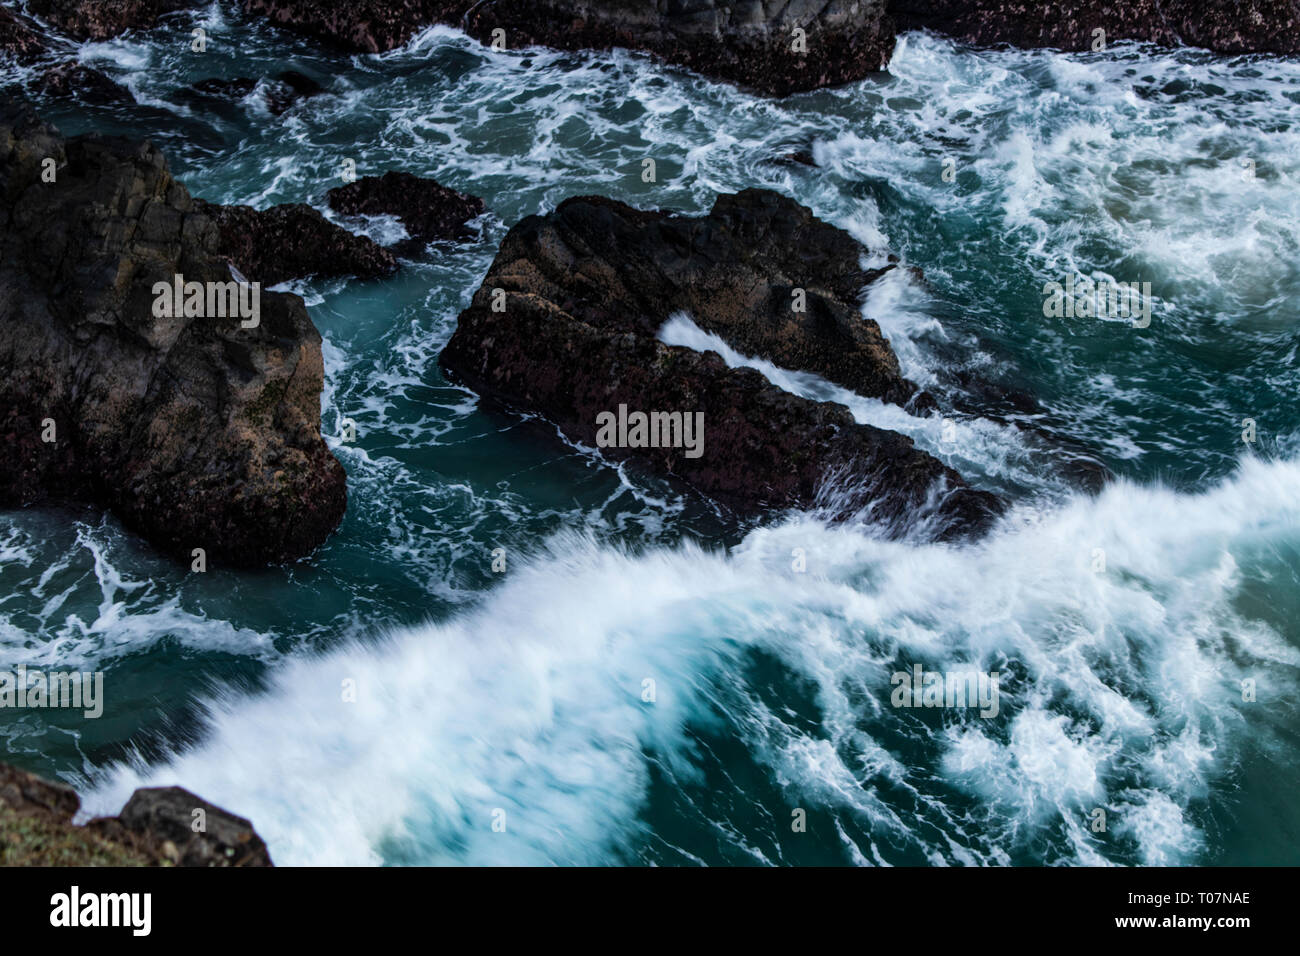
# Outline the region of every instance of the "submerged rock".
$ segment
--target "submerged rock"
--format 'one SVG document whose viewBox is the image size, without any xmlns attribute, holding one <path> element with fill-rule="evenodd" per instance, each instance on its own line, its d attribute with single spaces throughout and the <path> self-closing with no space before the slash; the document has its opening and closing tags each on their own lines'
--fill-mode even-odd
<svg viewBox="0 0 1300 956">
<path fill-rule="evenodd" d="M 857 423 L 842 405 L 815 402 L 783 391 L 751 368 L 729 368 L 717 353 L 666 345 L 655 337 L 666 318 L 681 310 L 736 349 L 792 370 L 811 371 L 857 392 L 899 403 L 918 403 L 919 389 L 900 374 L 897 360 L 876 324 L 861 317 L 855 303 L 863 288 L 886 270 L 863 271 L 859 263 L 866 251 L 845 233 L 819 220 L 799 204 L 763 189 L 720 197 L 709 215 L 696 218 L 637 210 L 616 201 L 593 197 L 569 199 L 549 215 L 528 217 L 512 229 L 439 360 L 447 374 L 485 396 L 546 417 L 573 440 L 596 447 L 609 414 L 625 412 L 703 414 L 703 452 L 692 458 L 683 447 L 603 447 L 608 457 L 639 460 L 660 474 L 671 476 L 747 515 L 774 508 L 828 505 L 838 514 L 859 512 L 899 533 L 928 521 L 930 533 L 945 538 L 982 530 L 1003 509 L 999 498 L 968 487 L 962 478 L 902 435 Z M 794 311 L 797 291 L 802 291 L 807 312 Z"/>
<path fill-rule="evenodd" d="M 299 297 L 238 287 L 219 251 L 220 231 L 170 175 L 163 155 L 151 144 L 90 135 L 67 138 L 40 122 L 25 102 L 0 104 L 0 368 L 0 506 L 63 499 L 84 500 L 105 506 L 159 547 L 192 563 L 198 548 L 206 559 L 247 566 L 298 558 L 318 546 L 339 523 L 346 505 L 345 473 L 320 437 L 321 341 Z M 258 307 L 255 320 L 244 314 L 168 315 L 156 288 L 173 284 L 177 275 L 214 292 L 232 288 Z"/>
<path fill-rule="evenodd" d="M 71 822 L 80 807 L 80 797 L 69 787 L 0 762 L 0 866 L 139 866 L 162 865 L 199 866 L 273 866 L 265 844 L 249 822 L 209 803 L 179 787 L 136 790 L 118 817 L 96 818 L 83 827 Z M 195 821 L 201 819 L 204 826 L 196 832 Z"/>
<path fill-rule="evenodd" d="M 438 23 L 461 27 L 481 42 L 503 41 L 507 49 L 536 44 L 570 50 L 620 47 L 643 50 L 708 76 L 733 81 L 776 96 L 854 81 L 886 67 L 899 30 L 928 29 L 977 43 L 1083 50 L 1094 48 L 1096 29 L 1104 29 L 1107 40 L 1138 39 L 1173 46 L 1188 44 L 1226 53 L 1263 52 L 1286 53 L 1300 51 L 1300 8 L 1291 0 L 1131 0 L 1104 4 L 1083 0 L 841 0 L 814 3 L 783 0 L 407 0 L 367 0 L 341 5 L 329 0 L 244 0 L 245 9 L 280 25 L 362 52 L 382 52 L 405 44 L 423 27 Z"/>
<path fill-rule="evenodd" d="M 475 236 L 466 223 L 483 213 L 485 206 L 480 198 L 461 193 L 428 179 L 401 172 L 390 171 L 379 177 L 366 177 L 329 191 L 326 197 L 331 209 L 343 215 L 393 215 L 401 221 L 412 238 L 424 242 L 435 240 L 467 240 Z"/>
<path fill-rule="evenodd" d="M 199 112 L 219 108 L 242 99 L 260 88 L 267 110 L 273 115 L 281 115 L 302 101 L 324 93 L 326 89 L 313 79 L 297 71 L 290 70 L 280 72 L 263 83 L 250 77 L 210 78 L 199 81 L 177 91 L 173 97 Z"/>
<path fill-rule="evenodd" d="M 38 84 L 40 90 L 48 95 L 78 99 L 84 102 L 98 105 L 133 104 L 135 99 L 131 92 L 98 70 L 70 61 L 51 68 L 43 73 Z"/>
<path fill-rule="evenodd" d="M 217 224 L 220 233 L 215 250 L 231 262 L 248 278 L 269 285 L 313 275 L 322 277 L 351 276 L 370 278 L 392 275 L 399 267 L 392 255 L 368 237 L 353 234 L 326 219 L 316 210 L 305 204 L 281 204 L 260 211 L 244 205 L 220 205 L 197 200 L 197 208 Z"/>
<path fill-rule="evenodd" d="M 117 817 L 90 820 L 86 827 L 118 843 L 185 867 L 272 867 L 267 847 L 250 822 L 208 802 L 181 787 L 137 789 Z M 196 831 L 195 822 L 201 819 L 203 826 Z"/>
</svg>

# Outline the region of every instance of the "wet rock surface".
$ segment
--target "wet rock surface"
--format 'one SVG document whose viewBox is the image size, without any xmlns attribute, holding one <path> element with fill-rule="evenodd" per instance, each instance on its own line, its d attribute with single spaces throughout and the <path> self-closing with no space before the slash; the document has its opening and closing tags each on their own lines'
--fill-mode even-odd
<svg viewBox="0 0 1300 956">
<path fill-rule="evenodd" d="M 75 99 L 91 105 L 129 105 L 136 102 L 130 91 L 99 71 L 75 62 L 67 62 L 51 68 L 43 73 L 38 83 L 39 90 L 47 95 Z"/>
<path fill-rule="evenodd" d="M 199 0 L 29 0 L 28 9 L 71 37 L 81 40 L 101 40 L 116 36 L 130 29 L 153 27 L 161 16 L 179 10 L 205 5 Z"/>
<path fill-rule="evenodd" d="M 349 276 L 372 278 L 390 275 L 399 268 L 393 256 L 368 237 L 353 234 L 324 218 L 317 210 L 305 204 L 283 204 L 260 210 L 241 205 L 220 205 L 197 200 L 197 208 L 217 225 L 219 234 L 216 250 L 250 280 L 269 285 L 313 275 L 321 277 Z"/>
<path fill-rule="evenodd" d="M 393 215 L 402 223 L 411 237 L 411 241 L 401 244 L 400 252 L 416 252 L 430 241 L 439 240 L 467 241 L 475 238 L 475 232 L 468 226 L 469 222 L 483 213 L 485 208 L 483 200 L 446 187 L 433 180 L 391 170 L 380 177 L 366 177 L 329 191 L 326 197 L 330 208 L 343 215 Z"/>
<path fill-rule="evenodd" d="M 510 49 L 537 43 L 559 49 L 626 47 L 651 52 L 675 64 L 777 95 L 855 80 L 882 68 L 893 47 L 893 34 L 881 0 L 790 3 L 785 0 L 750 0 L 741 4 L 704 0 L 686 3 L 670 0 L 498 0 L 491 2 L 420 0 L 398 3 L 370 0 L 343 6 L 324 0 L 245 0 L 245 10 L 264 15 L 273 23 L 328 40 L 351 50 L 378 52 L 404 45 L 419 29 L 438 22 L 461 27 L 486 44 L 499 35 Z"/>
<path fill-rule="evenodd" d="M 261 292 L 257 323 L 241 315 L 160 315 L 157 283 L 174 283 L 175 275 L 218 291 L 231 288 L 232 272 L 219 252 L 220 230 L 169 174 L 163 154 L 147 143 L 95 136 L 64 138 L 19 101 L 0 106 L 0 365 L 7 370 L 0 388 L 0 502 L 6 507 L 53 500 L 81 500 L 105 506 L 163 550 L 189 561 L 196 548 L 209 560 L 247 566 L 298 558 L 318 546 L 340 521 L 346 504 L 345 474 L 320 437 L 320 393 L 324 378 L 319 336 L 298 296 Z"/>
<path fill-rule="evenodd" d="M 704 414 L 704 453 L 692 459 L 679 447 L 607 447 L 602 451 L 613 459 L 635 459 L 657 473 L 676 478 L 745 515 L 776 508 L 825 505 L 841 516 L 856 512 L 900 534 L 925 523 L 930 534 L 945 538 L 981 531 L 1003 508 L 996 496 L 970 488 L 960 476 L 899 434 L 856 423 L 845 407 L 789 395 L 751 368 L 729 368 L 718 354 L 664 344 L 655 337 L 664 320 L 681 310 L 736 349 L 791 369 L 815 372 L 858 392 L 898 403 L 916 402 L 921 393 L 899 373 L 897 359 L 875 325 L 859 316 L 855 303 L 863 288 L 885 270 L 863 271 L 861 245 L 794 202 L 761 189 L 720 197 L 709 215 L 696 218 L 637 210 L 607 198 L 585 197 L 568 200 L 550 215 L 529 217 L 512 229 L 439 361 L 448 375 L 494 401 L 543 415 L 575 442 L 598 446 L 599 416 L 619 409 Z M 807 313 L 794 312 L 791 292 L 800 287 L 806 293 Z"/>
<path fill-rule="evenodd" d="M 28 19 L 5 7 L 0 7 L 0 53 L 13 58 L 20 62 L 32 62 L 47 52 L 48 47 L 46 39 L 42 36 L 39 26 Z"/>
</svg>

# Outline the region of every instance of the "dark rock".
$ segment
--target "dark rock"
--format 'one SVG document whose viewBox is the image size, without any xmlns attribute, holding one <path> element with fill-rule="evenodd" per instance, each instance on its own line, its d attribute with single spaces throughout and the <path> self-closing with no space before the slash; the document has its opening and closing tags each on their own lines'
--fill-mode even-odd
<svg viewBox="0 0 1300 956">
<path fill-rule="evenodd" d="M 407 173 L 390 171 L 381 177 L 366 177 L 329 191 L 326 198 L 332 210 L 345 215 L 393 215 L 399 219 L 413 238 L 426 241 L 444 239 L 470 239 L 474 234 L 465 224 L 484 212 L 483 200 L 443 186 L 431 179 L 424 179 Z"/>
<path fill-rule="evenodd" d="M 43 74 L 38 84 L 41 91 L 52 96 L 74 98 L 84 102 L 99 105 L 132 104 L 136 101 L 130 91 L 99 71 L 74 62 L 67 62 L 51 68 Z"/>
<path fill-rule="evenodd" d="M 768 190 L 752 189 L 718 198 L 710 215 L 696 218 L 640 211 L 613 200 L 591 197 L 566 201 L 551 216 L 525 218 L 504 240 L 492 270 L 504 289 L 543 295 L 586 323 L 653 336 L 673 312 L 687 311 L 701 329 L 720 335 L 740 352 L 768 360 L 784 368 L 810 371 L 860 394 L 904 405 L 918 392 L 917 386 L 902 376 L 896 357 L 876 323 L 862 317 L 858 303 L 864 288 L 894 266 L 864 270 L 860 264 L 867 251 L 848 234 L 816 218 L 806 207 Z M 801 290 L 805 312 L 794 311 Z"/>
<path fill-rule="evenodd" d="M 118 817 L 95 818 L 82 827 L 71 822 L 81 804 L 78 795 L 69 787 L 0 762 L 0 866 L 133 866 L 166 865 L 195 866 L 273 866 L 267 848 L 250 823 L 178 787 L 137 789 Z M 203 827 L 195 833 L 194 823 L 202 819 Z"/>
<path fill-rule="evenodd" d="M 770 161 L 777 165 L 788 166 L 799 165 L 814 168 L 819 167 L 812 152 L 808 149 L 800 149 L 777 155 Z"/>
<path fill-rule="evenodd" d="M 701 0 L 361 0 L 343 5 L 330 0 L 244 0 L 245 11 L 266 16 L 271 22 L 362 52 L 378 52 L 404 45 L 420 28 L 440 22 L 460 27 L 485 44 L 501 28 L 510 49 L 536 43 L 560 49 L 600 49 L 619 47 L 643 50 L 706 75 L 737 82 L 769 94 L 781 95 L 857 80 L 885 66 L 893 50 L 897 30 L 926 28 L 977 43 L 1084 50 L 1091 47 L 1095 27 L 1105 29 L 1108 40 L 1137 39 L 1168 45 L 1194 45 L 1225 53 L 1263 52 L 1290 53 L 1300 50 L 1300 7 L 1295 0 L 1126 0 L 1103 4 L 1090 0 Z M 806 52 L 794 52 L 795 28 L 806 32 Z"/>
<path fill-rule="evenodd" d="M 228 812 L 179 787 L 137 789 L 116 818 L 99 818 L 88 822 L 87 827 L 116 842 L 147 850 L 178 865 L 189 867 L 270 867 L 272 863 L 266 846 L 249 821 Z M 196 832 L 195 827 L 200 820 L 203 827 Z"/>
<path fill-rule="evenodd" d="M 355 235 L 327 220 L 316 210 L 305 204 L 282 204 L 260 211 L 244 205 L 223 206 L 197 199 L 198 208 L 218 225 L 219 233 L 216 251 L 230 261 L 249 279 L 272 285 L 291 279 L 314 275 L 323 277 L 354 276 L 369 278 L 391 275 L 398 267 L 393 256 L 368 237 Z"/>
<path fill-rule="evenodd" d="M 290 70 L 277 74 L 274 83 L 268 88 L 267 97 L 268 109 L 275 115 L 280 115 L 302 100 L 322 94 L 326 91 L 318 82 L 299 72 Z"/>
<path fill-rule="evenodd" d="M 655 338 L 661 323 L 677 310 L 687 310 L 701 328 L 715 332 L 739 350 L 793 369 L 814 372 L 862 393 L 904 403 L 916 394 L 875 324 L 861 318 L 854 304 L 863 287 L 885 271 L 864 272 L 858 263 L 864 251 L 853 239 L 789 200 L 761 189 L 720 197 L 708 217 L 692 218 L 638 210 L 602 197 L 569 199 L 550 215 L 528 217 L 512 229 L 439 360 L 446 373 L 489 398 L 545 416 L 573 440 L 595 446 L 598 414 L 618 410 L 703 412 L 706 431 L 703 456 L 688 459 L 680 448 L 605 448 L 611 458 L 638 460 L 748 515 L 772 508 L 828 505 L 839 515 L 859 512 L 899 534 L 924 521 L 935 536 L 948 537 L 983 530 L 1003 508 L 999 498 L 969 488 L 960 476 L 898 434 L 856 423 L 846 408 L 786 394 L 753 369 L 729 369 L 718 354 L 665 345 Z M 791 289 L 801 285 L 807 292 L 808 313 L 791 312 Z M 504 303 L 504 311 L 492 311 L 493 298 Z"/>
<path fill-rule="evenodd" d="M 42 815 L 59 822 L 70 822 L 80 807 L 79 797 L 73 789 L 59 782 L 50 781 L 7 764 L 0 763 L 0 805 L 19 815 Z"/>
<path fill-rule="evenodd" d="M 1143 40 L 1166 46 L 1190 45 L 1230 54 L 1253 52 L 1290 53 L 1300 51 L 1300 5 L 1293 0 L 1130 0 L 1101 4 L 1089 0 L 889 0 L 889 11 L 899 30 L 928 29 L 982 45 L 1008 44 L 1024 48 L 1048 47 L 1072 51 L 1092 49 L 1095 29 L 1105 30 L 1106 41 Z"/>
<path fill-rule="evenodd" d="M 472 0 L 361 0 L 344 4 L 329 0 L 243 0 L 245 12 L 266 16 L 273 24 L 307 35 L 330 41 L 345 49 L 369 53 L 383 52 L 402 46 L 423 27 L 437 23 L 459 24 L 466 11 L 475 4 Z"/>
<path fill-rule="evenodd" d="M 883 12 L 884 0 L 855 0 L 851 2 L 791 3 L 787 0 L 750 0 L 738 3 L 719 0 L 508 0 L 486 1 L 410 0 L 399 4 L 375 0 L 340 5 L 327 0 L 245 0 L 245 10 L 267 16 L 272 22 L 364 52 L 379 52 L 403 45 L 421 28 L 438 22 L 461 26 L 481 42 L 489 42 L 496 29 L 503 29 L 510 49 L 537 43 L 561 49 L 628 47 L 652 52 L 674 64 L 780 95 L 858 79 L 883 67 L 893 48 L 893 29 Z M 796 52 L 796 28 L 806 33 L 806 52 Z"/>
<path fill-rule="evenodd" d="M 38 58 L 47 51 L 47 42 L 41 35 L 37 26 L 27 19 L 4 7 L 0 7 L 0 52 L 8 55 L 20 62 L 30 62 Z"/>
<path fill-rule="evenodd" d="M 116 36 L 130 29 L 153 27 L 161 15 L 183 9 L 206 5 L 202 0 L 29 0 L 28 10 L 78 40 L 101 40 Z"/>
<path fill-rule="evenodd" d="M 324 87 L 306 75 L 296 71 L 283 71 L 265 85 L 265 97 L 268 110 L 274 115 L 280 115 L 301 101 L 325 92 Z M 202 108 L 204 99 L 212 98 L 230 101 L 242 99 L 255 90 L 259 85 L 257 80 L 245 77 L 231 78 L 212 78 L 200 81 L 178 92 L 178 99 Z"/>
<path fill-rule="evenodd" d="M 0 103 L 0 369 L 0 504 L 6 507 L 54 499 L 80 499 L 106 506 L 159 547 L 190 562 L 192 549 L 204 548 L 208 559 L 246 566 L 293 559 L 311 551 L 338 525 L 346 504 L 345 472 L 320 438 L 320 393 L 324 378 L 319 337 L 299 297 L 261 291 L 259 324 L 245 329 L 240 317 L 155 317 L 155 284 L 182 274 L 187 282 L 230 283 L 230 268 L 219 254 L 219 229 L 170 175 L 163 155 L 151 144 L 94 136 L 66 138 L 40 121 L 24 102 Z M 43 181 L 47 158 L 54 161 L 56 181 Z"/>
</svg>

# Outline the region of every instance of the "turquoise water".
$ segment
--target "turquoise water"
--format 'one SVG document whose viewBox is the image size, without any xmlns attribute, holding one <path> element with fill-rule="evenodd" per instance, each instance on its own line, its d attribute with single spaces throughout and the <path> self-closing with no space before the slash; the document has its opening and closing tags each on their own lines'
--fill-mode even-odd
<svg viewBox="0 0 1300 956">
<path fill-rule="evenodd" d="M 345 157 L 365 176 L 399 168 L 485 198 L 481 243 L 439 246 L 391 280 L 295 282 L 325 340 L 324 432 L 349 474 L 349 511 L 339 531 L 313 556 L 281 569 L 189 574 L 92 509 L 38 508 L 0 514 L 0 648 L 14 665 L 103 669 L 108 709 L 98 721 L 48 711 L 0 712 L 7 758 L 86 788 L 88 812 L 115 811 L 139 783 L 177 782 L 253 820 L 279 863 L 1037 864 L 1295 863 L 1300 856 L 1296 694 L 1300 663 L 1300 321 L 1300 63 L 1123 45 L 1103 55 L 973 51 L 921 33 L 903 37 L 886 76 L 837 89 L 766 101 L 629 53 L 493 52 L 443 27 L 386 56 L 326 57 L 309 44 L 215 7 L 145 34 L 81 48 L 80 57 L 129 86 L 143 105 L 130 110 L 41 104 L 64 133 L 99 131 L 153 138 L 193 194 L 224 203 L 311 202 L 320 209 Z M 599 193 L 640 205 L 704 212 L 718 193 L 765 185 L 925 273 L 896 270 L 864 299 L 912 376 L 950 405 L 954 371 L 973 372 L 1038 395 L 1041 429 L 1079 442 L 1118 477 L 1095 498 L 1062 475 L 1060 446 L 991 414 L 922 419 L 737 355 L 679 316 L 660 335 L 713 348 L 795 390 L 847 403 L 858 419 L 906 432 L 975 482 L 1012 498 L 1013 512 L 984 543 L 962 547 L 880 540 L 870 530 L 797 513 L 743 526 L 675 487 L 630 474 L 564 442 L 546 422 L 489 410 L 441 376 L 435 360 L 510 224 L 573 195 Z M 1002 673 L 1000 715 L 890 708 L 890 673 L 912 665 Z M 1152 283 L 1152 323 L 1044 317 L 1042 285 L 1076 272 Z M 319 79 L 329 92 L 273 118 L 255 97 L 203 114 L 178 105 L 177 89 L 210 76 L 269 75 L 291 67 Z M 375 219 L 347 225 L 392 238 L 398 225 Z M 207 54 L 188 51 L 194 24 L 210 32 Z M 807 148 L 818 168 L 774 161 Z M 357 422 L 357 442 L 339 441 L 343 417 Z M 656 159 L 658 183 L 641 181 L 645 157 Z M 507 572 L 492 572 L 493 549 L 506 548 Z"/>
</svg>

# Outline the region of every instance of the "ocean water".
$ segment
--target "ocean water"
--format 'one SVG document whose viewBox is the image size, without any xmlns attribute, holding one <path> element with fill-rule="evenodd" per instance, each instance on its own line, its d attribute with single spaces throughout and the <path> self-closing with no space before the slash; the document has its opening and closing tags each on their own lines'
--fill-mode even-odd
<svg viewBox="0 0 1300 956">
<path fill-rule="evenodd" d="M 66 134 L 95 131 L 152 138 L 192 193 L 217 202 L 316 204 L 351 158 L 361 176 L 403 169 L 486 199 L 479 243 L 437 245 L 391 280 L 295 282 L 325 340 L 324 431 L 349 476 L 348 516 L 318 552 L 287 567 L 196 574 L 163 558 L 96 509 L 48 506 L 0 513 L 0 649 L 8 666 L 102 669 L 108 706 L 98 721 L 59 711 L 0 711 L 3 758 L 70 781 L 85 792 L 86 813 L 115 812 L 135 786 L 178 783 L 252 820 L 279 864 L 1276 864 L 1300 862 L 1300 687 L 1300 62 L 1118 45 L 1103 53 L 977 51 L 925 33 L 901 37 L 887 76 L 772 101 L 627 53 L 494 52 L 442 26 L 387 55 L 340 57 L 216 5 L 77 54 L 134 91 L 136 108 L 38 104 Z M 584 193 L 699 214 L 721 193 L 752 186 L 775 188 L 905 265 L 869 290 L 862 310 L 884 328 L 909 375 L 953 408 L 955 375 L 974 374 L 1038 396 L 1035 417 L 953 412 L 927 420 L 738 353 L 677 315 L 659 333 L 665 341 L 714 349 L 795 392 L 846 404 L 858 420 L 900 430 L 1014 507 L 987 539 L 962 546 L 882 539 L 872 528 L 799 512 L 742 524 L 678 487 L 633 475 L 565 442 L 546 421 L 489 409 L 442 377 L 435 360 L 510 224 Z M 1044 316 L 1042 285 L 1075 274 L 1151 283 L 1152 322 Z M 893 708 L 890 674 L 913 667 L 1000 673 L 1000 712 Z M 275 118 L 258 95 L 209 110 L 185 104 L 177 91 L 206 77 L 269 76 L 287 68 L 313 75 L 328 91 Z M 1117 477 L 1095 496 L 1070 481 L 1055 434 L 1086 450 Z M 385 241 L 403 234 L 393 219 L 346 222 Z M 207 53 L 190 52 L 191 28 L 209 31 Z M 656 159 L 658 182 L 641 181 L 643 158 Z M 342 419 L 356 421 L 357 441 L 341 442 Z M 804 149 L 818 166 L 778 161 Z"/>
</svg>

